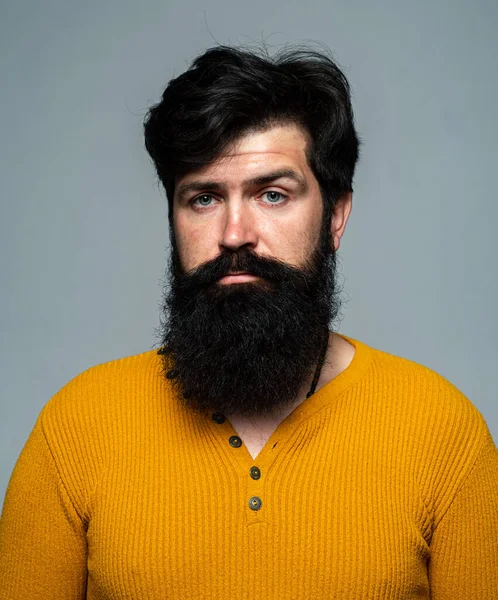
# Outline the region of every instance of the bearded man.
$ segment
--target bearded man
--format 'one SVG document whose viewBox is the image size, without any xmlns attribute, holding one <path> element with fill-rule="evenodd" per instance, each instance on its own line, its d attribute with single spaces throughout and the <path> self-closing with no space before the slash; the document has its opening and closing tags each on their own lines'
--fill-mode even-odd
<svg viewBox="0 0 498 600">
<path fill-rule="evenodd" d="M 95 366 L 72 380 L 45 406 L 17 462 L 6 496 L 0 530 L 0 597 L 11 599 L 91 600 L 224 598 L 263 599 L 498 599 L 498 453 L 482 415 L 460 391 L 434 371 L 334 331 L 340 307 L 335 260 L 352 206 L 352 182 L 359 151 L 348 81 L 326 53 L 288 49 L 276 56 L 219 46 L 198 57 L 187 71 L 169 83 L 160 102 L 149 111 L 145 124 L 145 144 L 168 196 L 171 250 L 159 349 Z"/>
</svg>

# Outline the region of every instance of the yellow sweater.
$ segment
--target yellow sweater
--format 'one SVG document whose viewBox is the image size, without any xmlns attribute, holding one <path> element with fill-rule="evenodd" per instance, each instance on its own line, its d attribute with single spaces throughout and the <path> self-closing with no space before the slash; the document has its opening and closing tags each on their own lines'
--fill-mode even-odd
<svg viewBox="0 0 498 600">
<path fill-rule="evenodd" d="M 175 397 L 161 373 L 161 361 L 154 350 L 93 367 L 69 382 L 44 408 L 18 460 L 9 485 L 0 524 L 0 599 L 5 600 L 135 600 L 228 599 L 232 600 L 375 599 L 498 600 L 498 453 L 480 412 L 452 384 L 428 368 L 343 336 L 357 348 L 352 363 L 345 371 L 303 403 L 283 421 L 256 459 L 230 438 L 236 434 L 227 419 L 223 423 L 192 413 Z"/>
</svg>

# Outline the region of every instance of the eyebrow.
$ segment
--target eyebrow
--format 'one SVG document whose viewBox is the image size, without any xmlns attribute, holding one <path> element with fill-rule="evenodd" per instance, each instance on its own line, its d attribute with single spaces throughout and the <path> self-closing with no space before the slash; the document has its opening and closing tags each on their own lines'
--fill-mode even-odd
<svg viewBox="0 0 498 600">
<path fill-rule="evenodd" d="M 263 174 L 256 177 L 245 180 L 242 183 L 244 187 L 266 185 L 274 182 L 279 179 L 285 178 L 293 180 L 298 186 L 298 192 L 304 195 L 308 190 L 308 185 L 306 179 L 293 169 L 287 168 L 283 168 L 278 170 Z M 178 196 L 183 197 L 188 193 L 194 191 L 221 191 L 227 188 L 224 183 L 211 180 L 194 180 L 180 185 L 177 190 Z"/>
</svg>

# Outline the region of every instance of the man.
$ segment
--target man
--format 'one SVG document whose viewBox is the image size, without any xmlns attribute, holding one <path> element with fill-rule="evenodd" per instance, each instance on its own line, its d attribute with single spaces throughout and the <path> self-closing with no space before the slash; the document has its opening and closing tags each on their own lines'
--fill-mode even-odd
<svg viewBox="0 0 498 600">
<path fill-rule="evenodd" d="M 346 78 L 328 56 L 308 51 L 286 51 L 275 57 L 219 46 L 200 56 L 186 72 L 169 83 L 159 104 L 151 109 L 145 122 L 145 141 L 169 200 L 171 258 L 159 349 L 97 366 L 72 379 L 44 408 L 16 466 L 8 488 L 0 529 L 0 597 L 11 599 L 238 598 L 251 599 L 498 599 L 498 453 L 484 420 L 472 403 L 447 380 L 424 366 L 380 351 L 330 329 L 341 308 L 335 274 L 336 254 L 351 211 L 353 177 L 359 150 Z"/>
</svg>

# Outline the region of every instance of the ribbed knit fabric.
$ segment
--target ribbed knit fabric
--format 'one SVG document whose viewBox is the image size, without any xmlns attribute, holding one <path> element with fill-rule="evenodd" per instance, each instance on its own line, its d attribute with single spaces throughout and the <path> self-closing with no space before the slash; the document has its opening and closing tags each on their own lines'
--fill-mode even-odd
<svg viewBox="0 0 498 600">
<path fill-rule="evenodd" d="M 380 351 L 343 335 L 357 350 L 349 367 L 300 406 L 282 422 L 254 461 L 244 445 L 233 448 L 228 439 L 236 434 L 228 420 L 221 424 L 185 409 L 162 376 L 160 358 L 154 350 L 94 367 L 77 376 L 46 404 L 18 460 L 9 485 L 0 524 L 0 599 L 10 600 L 228 599 L 232 600 L 373 599 L 498 600 L 498 453 L 481 414 L 462 393 L 437 373 L 414 362 Z M 259 510 L 250 509 L 249 500 L 255 497 L 262 501 Z M 259 480 L 249 474 L 254 465 L 261 471 Z"/>
</svg>

